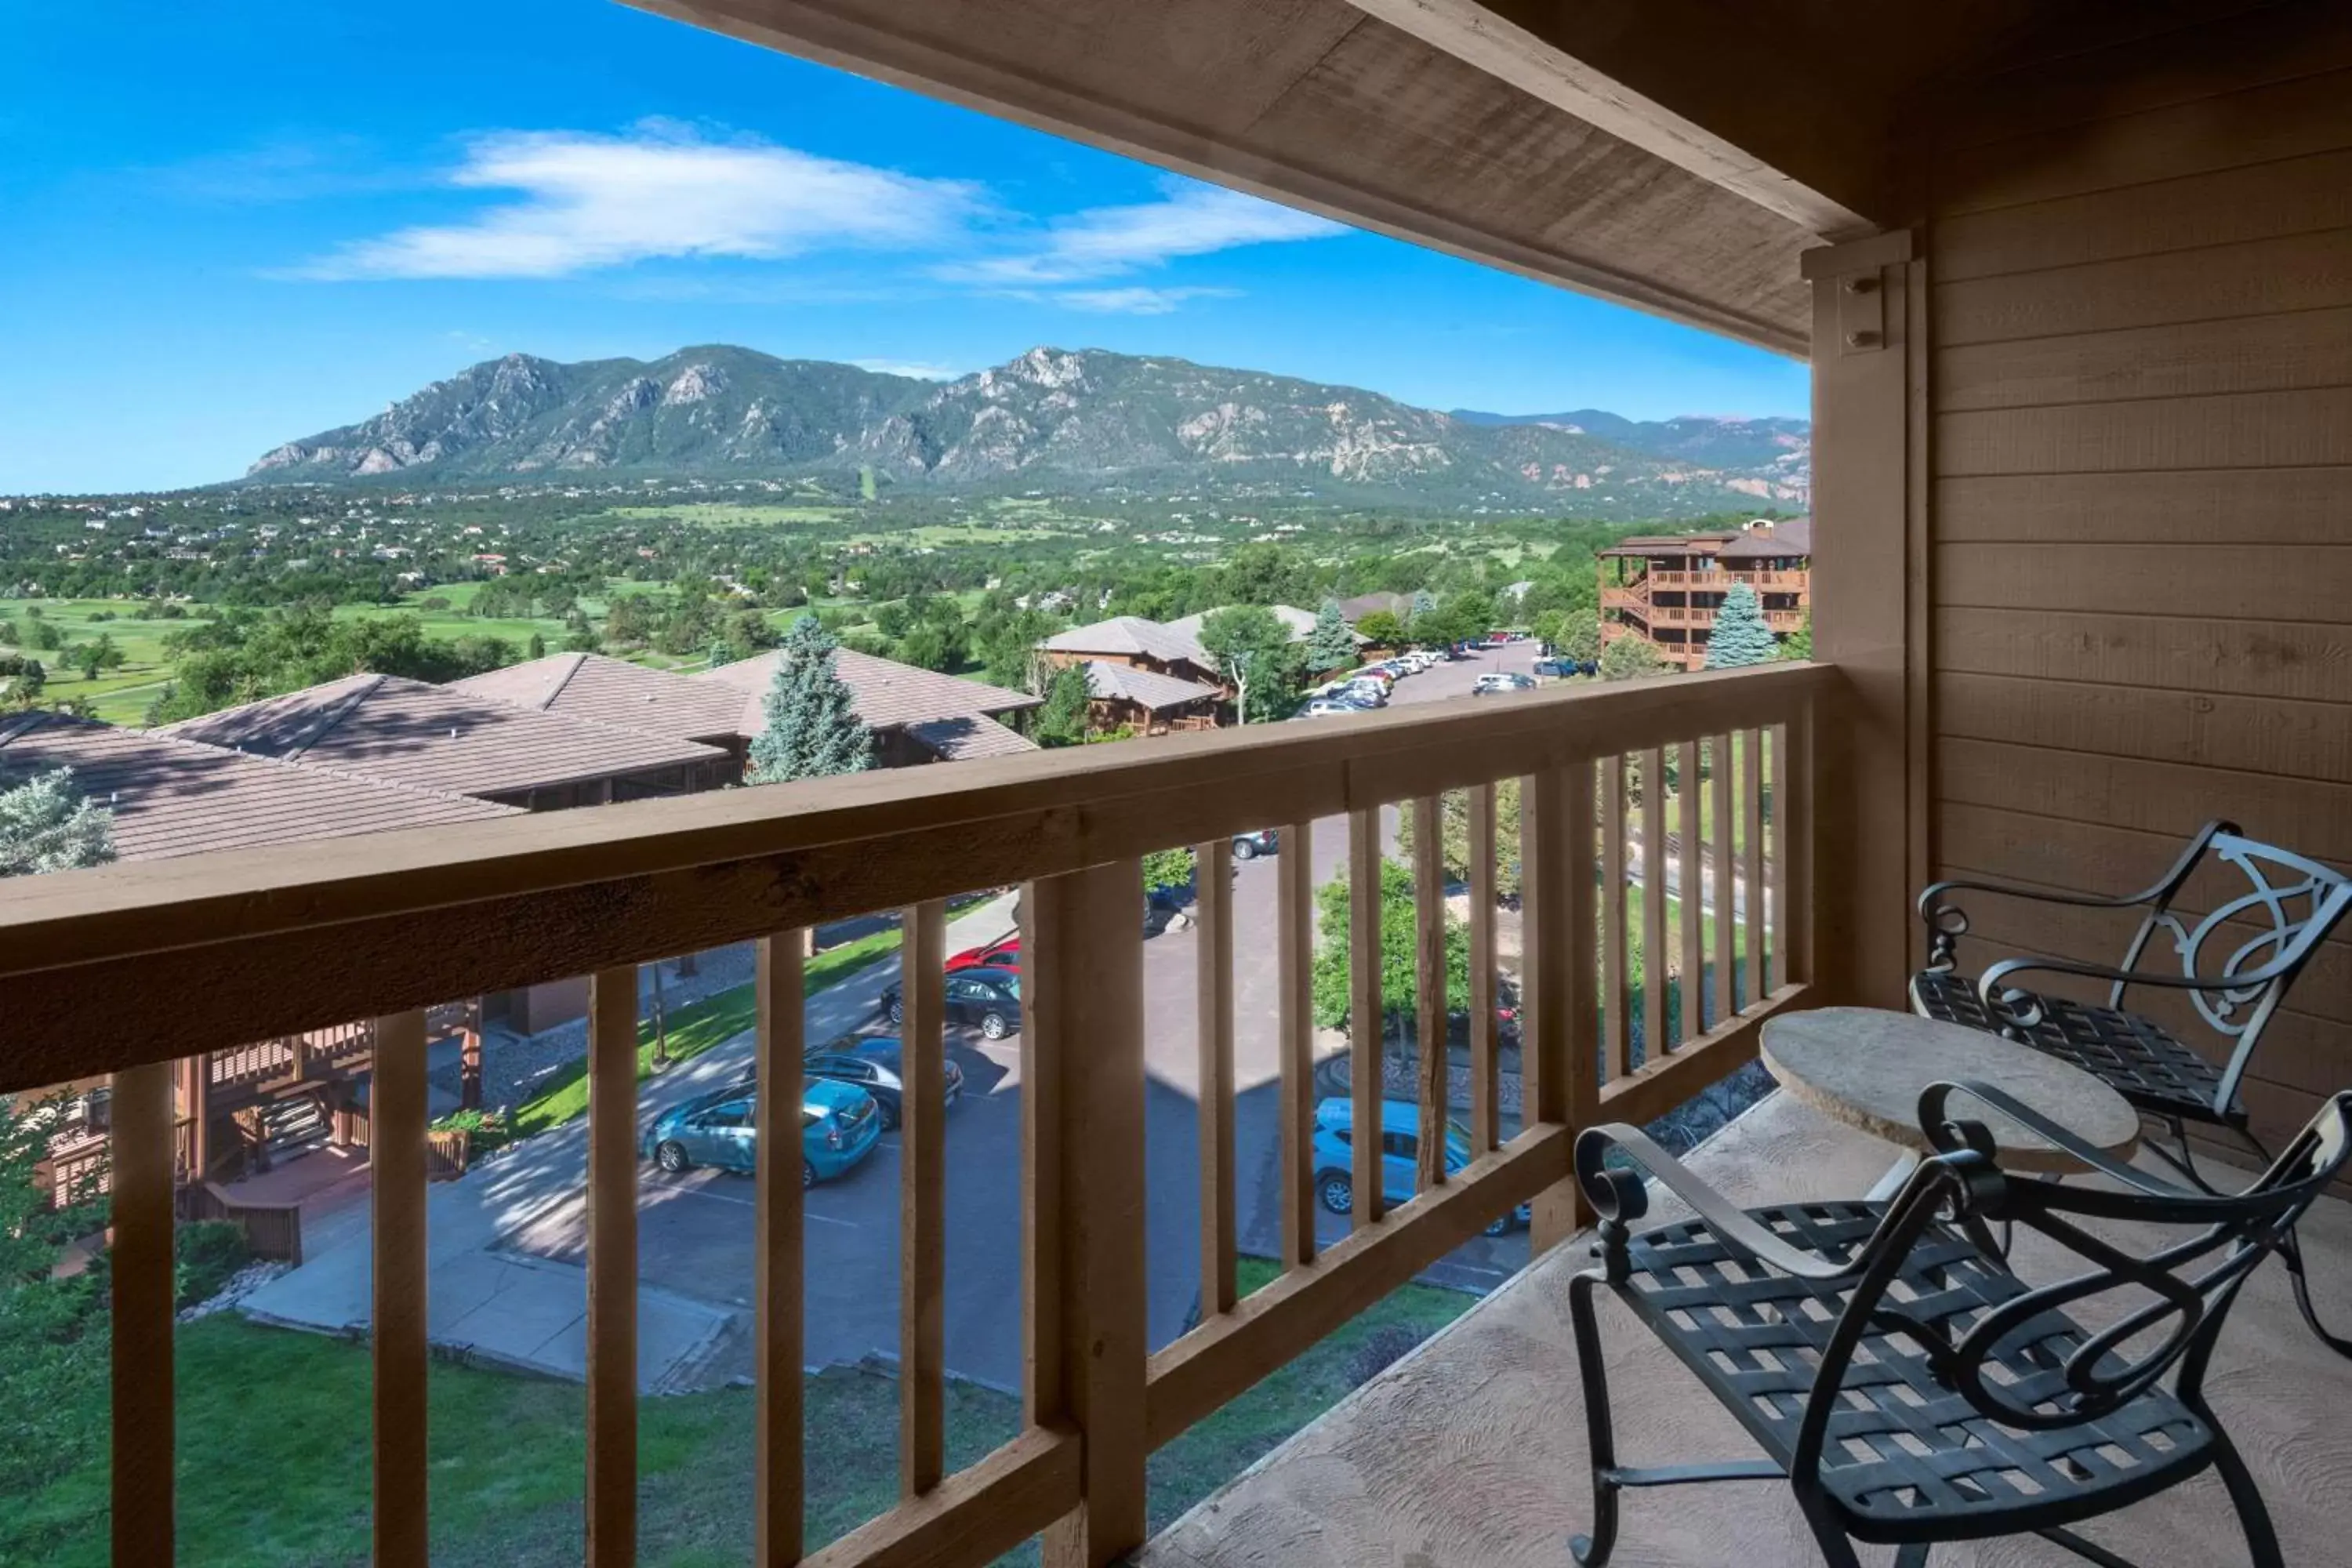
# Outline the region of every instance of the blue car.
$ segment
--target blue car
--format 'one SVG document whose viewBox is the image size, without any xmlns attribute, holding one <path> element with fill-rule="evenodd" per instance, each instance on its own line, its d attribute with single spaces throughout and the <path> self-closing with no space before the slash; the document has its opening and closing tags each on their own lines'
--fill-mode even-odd
<svg viewBox="0 0 2352 1568">
<path fill-rule="evenodd" d="M 1355 1130 L 1353 1103 L 1347 1098 L 1327 1098 L 1317 1104 L 1312 1141 L 1317 1199 L 1331 1214 L 1345 1215 L 1353 1211 L 1352 1147 Z M 1382 1187 L 1385 1205 L 1398 1206 L 1415 1196 L 1420 1126 L 1419 1105 L 1410 1101 L 1382 1100 Z M 1445 1168 L 1449 1175 L 1465 1168 L 1471 1161 L 1469 1133 L 1458 1122 L 1445 1122 Z M 1516 1223 L 1524 1226 L 1530 1220 L 1530 1206 L 1522 1204 L 1512 1215 L 1496 1219 L 1485 1231 L 1488 1237 L 1502 1236 Z"/>
<path fill-rule="evenodd" d="M 753 1171 L 756 1161 L 754 1118 L 756 1090 L 743 1082 L 694 1097 L 663 1113 L 643 1137 L 640 1152 L 667 1173 L 679 1173 L 700 1164 L 745 1173 Z M 882 1133 L 882 1119 L 876 1100 L 860 1088 L 819 1079 L 804 1079 L 802 1105 L 803 1186 L 843 1175 L 869 1154 Z"/>
</svg>

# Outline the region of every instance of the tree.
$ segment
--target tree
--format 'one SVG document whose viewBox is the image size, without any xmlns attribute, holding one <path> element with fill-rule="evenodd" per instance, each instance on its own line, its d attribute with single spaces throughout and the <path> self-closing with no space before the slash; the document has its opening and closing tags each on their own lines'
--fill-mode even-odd
<svg viewBox="0 0 2352 1568">
<path fill-rule="evenodd" d="M 1089 720 L 1089 695 L 1086 673 L 1081 666 L 1066 665 L 1055 670 L 1046 686 L 1044 703 L 1034 721 L 1034 737 L 1040 745 L 1048 748 L 1078 744 L 1086 739 Z"/>
<path fill-rule="evenodd" d="M 1381 988 L 1382 1008 L 1389 1020 L 1413 1018 L 1418 1005 L 1418 956 L 1412 871 L 1406 864 L 1384 856 L 1380 862 Z M 1328 1028 L 1351 1028 L 1350 944 L 1349 940 L 1350 895 L 1348 879 L 1344 871 L 1317 891 L 1318 943 L 1311 972 L 1311 1005 L 1317 1025 Z M 1460 1010 L 1468 1006 L 1469 942 L 1467 925 L 1449 919 L 1445 923 L 1446 990 L 1448 1009 Z"/>
<path fill-rule="evenodd" d="M 1553 641 L 1558 656 L 1581 662 L 1598 661 L 1601 656 L 1601 631 L 1597 611 L 1588 606 L 1563 612 L 1560 626 Z"/>
<path fill-rule="evenodd" d="M 750 783 L 770 784 L 864 771 L 873 763 L 873 732 L 856 712 L 853 694 L 835 668 L 835 639 L 811 616 L 802 616 L 785 637 L 772 686 L 764 700 L 764 727 L 750 747 Z"/>
<path fill-rule="evenodd" d="M 14 788 L 0 790 L 0 878 L 99 866 L 115 860 L 111 809 L 87 800 L 73 788 L 71 770 L 61 768 L 33 777 Z"/>
<path fill-rule="evenodd" d="M 1646 639 L 1635 635 L 1626 635 L 1608 643 L 1599 659 L 1601 678 L 1605 680 L 1637 679 L 1664 673 L 1670 668 L 1666 660 Z"/>
<path fill-rule="evenodd" d="M 1337 600 L 1327 598 L 1320 606 L 1317 621 L 1306 643 L 1305 666 L 1308 672 L 1318 675 L 1351 666 L 1356 658 L 1356 642 Z"/>
<path fill-rule="evenodd" d="M 1811 612 L 1809 606 L 1800 627 L 1784 641 L 1780 649 L 1780 658 L 1791 660 L 1809 660 L 1813 657 Z"/>
<path fill-rule="evenodd" d="M 1148 852 L 1141 858 L 1140 868 L 1147 894 L 1189 886 L 1193 879 L 1196 868 L 1195 851 L 1188 847 Z"/>
<path fill-rule="evenodd" d="M 1286 627 L 1271 610 L 1258 605 L 1238 605 L 1211 613 L 1202 625 L 1199 640 L 1220 671 L 1236 688 L 1236 707 L 1243 723 L 1280 719 L 1291 705 L 1297 657 Z"/>
<path fill-rule="evenodd" d="M 1759 598 L 1750 584 L 1736 581 L 1726 592 L 1712 629 L 1706 661 L 1707 669 L 1745 668 L 1772 661 L 1778 655 L 1777 642 L 1764 620 Z"/>
<path fill-rule="evenodd" d="M 534 630 L 528 640 L 525 651 L 526 658 L 535 660 L 545 657 L 548 651 L 547 644 L 543 635 Z"/>
<path fill-rule="evenodd" d="M 1410 611 L 1412 616 L 1417 618 L 1437 609 L 1437 599 L 1426 587 L 1413 590 L 1411 597 Z"/>
<path fill-rule="evenodd" d="M 1521 818 L 1518 780 L 1506 777 L 1496 784 L 1496 861 L 1493 888 L 1498 902 L 1517 899 L 1522 890 L 1520 864 Z M 1440 832 L 1444 873 L 1450 883 L 1467 883 L 1471 870 L 1468 792 L 1448 792 L 1440 796 Z M 1398 829 L 1399 854 L 1410 862 L 1417 852 L 1412 813 L 1402 813 Z"/>
<path fill-rule="evenodd" d="M 1405 624 L 1392 612 L 1381 608 L 1368 613 L 1359 621 L 1356 629 L 1371 645 L 1391 648 L 1400 647 L 1407 639 Z"/>
<path fill-rule="evenodd" d="M 22 704 L 28 705 L 40 695 L 47 682 L 47 670 L 39 659 L 18 655 L 0 655 L 0 698 L 11 705 Z"/>
</svg>

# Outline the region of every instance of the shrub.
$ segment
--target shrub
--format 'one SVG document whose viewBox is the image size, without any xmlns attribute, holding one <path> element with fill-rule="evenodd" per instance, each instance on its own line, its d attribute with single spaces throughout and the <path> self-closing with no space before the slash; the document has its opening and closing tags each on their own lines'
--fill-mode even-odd
<svg viewBox="0 0 2352 1568">
<path fill-rule="evenodd" d="M 464 1131 L 468 1133 L 472 1152 L 478 1155 L 488 1153 L 513 1141 L 514 1132 L 503 1110 L 458 1110 L 431 1122 L 430 1129 L 436 1131 Z"/>
<path fill-rule="evenodd" d="M 250 1261 L 251 1254 L 242 1227 L 233 1222 L 215 1220 L 189 1223 L 178 1227 L 175 1236 L 175 1294 L 178 1306 L 184 1309 L 208 1300 L 218 1293 L 231 1277 Z"/>
</svg>

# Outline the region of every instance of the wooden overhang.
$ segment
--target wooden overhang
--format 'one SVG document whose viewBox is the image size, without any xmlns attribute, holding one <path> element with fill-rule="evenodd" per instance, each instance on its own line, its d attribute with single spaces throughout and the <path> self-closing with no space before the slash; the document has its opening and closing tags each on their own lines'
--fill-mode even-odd
<svg viewBox="0 0 2352 1568">
<path fill-rule="evenodd" d="M 1990 0 L 1926 11 L 1832 0 L 629 0 L 647 9 L 1526 276 L 1601 296 L 1795 356 L 1809 353 L 1812 310 L 1798 253 L 1914 221 L 1901 126 L 1921 93 L 2054 26 L 2091 35 L 2165 25 L 2199 0 L 2141 7 L 2113 0 Z"/>
</svg>

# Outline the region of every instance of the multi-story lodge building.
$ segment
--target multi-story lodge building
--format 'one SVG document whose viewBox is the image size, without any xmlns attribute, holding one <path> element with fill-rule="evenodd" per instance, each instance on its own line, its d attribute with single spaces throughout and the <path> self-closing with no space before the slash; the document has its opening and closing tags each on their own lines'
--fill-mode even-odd
<svg viewBox="0 0 2352 1568">
<path fill-rule="evenodd" d="M 1633 537 L 1600 554 L 1600 608 L 1603 645 L 1631 636 L 1645 640 L 1669 663 L 1686 669 L 1704 666 L 1712 628 L 1726 592 L 1736 583 L 1746 583 L 1759 596 L 1767 626 L 1783 640 L 1801 626 L 1810 609 L 1810 518 L 1774 521 L 1759 521 L 1737 532 Z"/>
</svg>

